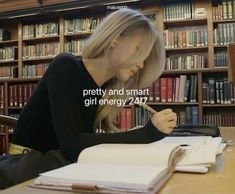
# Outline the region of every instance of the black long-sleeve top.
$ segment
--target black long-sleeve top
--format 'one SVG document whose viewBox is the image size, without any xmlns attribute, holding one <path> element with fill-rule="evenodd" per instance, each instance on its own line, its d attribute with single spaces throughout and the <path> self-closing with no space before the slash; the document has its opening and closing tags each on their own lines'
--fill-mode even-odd
<svg viewBox="0 0 235 194">
<path fill-rule="evenodd" d="M 113 133 L 94 133 L 93 125 L 98 104 L 86 107 L 84 101 L 87 97 L 83 97 L 83 89 L 97 89 L 99 87 L 86 69 L 81 59 L 78 59 L 69 54 L 60 54 L 55 58 L 38 84 L 36 89 L 29 100 L 26 106 L 21 113 L 13 135 L 12 143 L 32 148 L 39 151 L 45 152 L 54 149 L 60 149 L 65 157 L 69 160 L 72 161 L 76 160 L 79 154 L 84 148 L 101 143 L 148 143 L 163 138 L 165 134 L 157 130 L 150 120 L 145 127 L 127 132 Z M 99 99 L 102 97 L 97 95 L 90 97 Z"/>
</svg>

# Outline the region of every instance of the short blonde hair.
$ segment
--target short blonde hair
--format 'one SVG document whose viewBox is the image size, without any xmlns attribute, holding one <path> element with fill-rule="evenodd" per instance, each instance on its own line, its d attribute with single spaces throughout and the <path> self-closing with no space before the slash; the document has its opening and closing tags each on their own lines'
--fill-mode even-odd
<svg viewBox="0 0 235 194">
<path fill-rule="evenodd" d="M 120 81 L 114 78 L 107 83 L 106 89 L 122 89 L 120 88 L 128 89 L 139 89 L 144 88 L 148 86 L 154 81 L 159 78 L 164 69 L 165 61 L 165 54 L 163 42 L 163 35 L 158 32 L 157 30 L 143 14 L 138 11 L 129 9 L 121 9 L 110 14 L 98 25 L 96 29 L 85 43 L 83 48 L 82 55 L 83 59 L 97 58 L 108 53 L 107 51 L 109 50 L 111 41 L 115 38 L 121 35 L 128 36 L 132 33 L 139 29 L 144 30 L 143 35 L 144 41 L 141 45 L 141 49 L 134 54 L 127 62 L 127 64 L 136 64 L 141 61 L 144 61 L 144 67 L 130 79 L 126 82 Z M 115 126 L 113 122 L 120 110 L 121 109 L 115 106 L 105 105 L 107 106 L 99 106 L 96 115 L 96 119 L 93 127 L 97 127 L 102 120 L 102 128 L 107 131 L 119 131 L 119 129 Z M 124 98 L 125 100 L 126 96 L 111 96 L 107 95 L 102 98 L 110 99 L 111 98 Z"/>
</svg>

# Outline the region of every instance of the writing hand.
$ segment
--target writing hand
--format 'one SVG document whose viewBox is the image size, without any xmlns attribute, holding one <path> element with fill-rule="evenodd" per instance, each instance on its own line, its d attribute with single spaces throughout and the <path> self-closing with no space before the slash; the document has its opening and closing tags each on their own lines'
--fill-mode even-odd
<svg viewBox="0 0 235 194">
<path fill-rule="evenodd" d="M 159 112 L 154 113 L 152 117 L 151 116 L 151 120 L 154 126 L 160 131 L 167 134 L 171 133 L 173 129 L 176 125 L 177 121 L 177 117 L 175 112 L 172 111 L 172 109 L 165 109 Z"/>
</svg>

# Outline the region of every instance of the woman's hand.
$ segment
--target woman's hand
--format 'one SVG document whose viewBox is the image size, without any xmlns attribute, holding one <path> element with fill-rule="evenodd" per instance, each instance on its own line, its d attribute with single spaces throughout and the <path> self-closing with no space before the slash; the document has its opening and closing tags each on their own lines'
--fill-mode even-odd
<svg viewBox="0 0 235 194">
<path fill-rule="evenodd" d="M 165 109 L 159 112 L 156 112 L 151 118 L 151 120 L 154 126 L 160 131 L 167 134 L 171 133 L 173 129 L 176 125 L 177 121 L 177 117 L 175 112 L 172 111 L 172 109 Z"/>
</svg>

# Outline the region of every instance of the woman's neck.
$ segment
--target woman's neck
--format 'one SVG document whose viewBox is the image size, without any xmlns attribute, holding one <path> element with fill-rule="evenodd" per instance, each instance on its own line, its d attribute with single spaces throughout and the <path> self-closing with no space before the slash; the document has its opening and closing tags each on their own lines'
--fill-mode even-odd
<svg viewBox="0 0 235 194">
<path fill-rule="evenodd" d="M 101 87 L 103 84 L 109 80 L 114 77 L 114 72 L 111 67 L 108 63 L 104 56 L 99 58 L 91 59 L 83 59 L 83 62 L 85 67 L 90 74 L 91 76 L 97 84 L 97 85 Z"/>
</svg>

